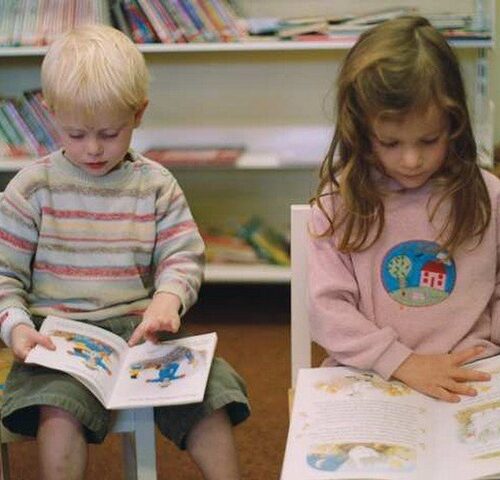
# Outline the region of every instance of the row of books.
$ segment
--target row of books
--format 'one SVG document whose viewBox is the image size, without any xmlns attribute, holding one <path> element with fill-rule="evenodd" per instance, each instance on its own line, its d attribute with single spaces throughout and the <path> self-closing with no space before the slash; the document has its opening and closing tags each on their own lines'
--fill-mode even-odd
<svg viewBox="0 0 500 480">
<path fill-rule="evenodd" d="M 139 44 L 148 43 L 221 42 L 238 41 L 246 36 L 246 27 L 226 0 L 58 0 L 9 0 L 0 2 L 0 46 L 41 46 L 50 44 L 52 40 L 65 31 L 82 24 L 97 23 L 112 24 L 123 31 Z"/>
<path fill-rule="evenodd" d="M 242 40 L 246 35 L 246 26 L 237 16 L 235 12 L 228 2 L 224 0 L 113 0 L 111 7 L 111 13 L 115 26 L 125 32 L 137 43 L 175 43 L 198 42 L 232 42 Z"/>
<path fill-rule="evenodd" d="M 111 24 L 109 6 L 107 0 L 17 0 L 0 1 L 0 46 L 41 46 L 46 45 L 63 32 L 77 25 L 93 23 Z"/>
<path fill-rule="evenodd" d="M 425 14 L 415 7 L 398 7 L 382 9 L 357 16 L 349 15 L 338 17 L 334 16 L 326 17 L 276 18 L 255 18 L 247 20 L 249 35 L 278 38 L 284 40 L 304 41 L 325 40 L 353 41 L 366 30 L 381 22 L 404 15 Z M 479 15 L 455 14 L 426 14 L 430 22 L 447 37 L 456 39 L 460 38 L 469 39 L 473 38 L 484 39 L 491 39 L 491 28 L 487 26 L 488 21 Z"/>
<path fill-rule="evenodd" d="M 206 258 L 209 263 L 228 264 L 254 264 L 263 263 L 284 266 L 290 266 L 290 250 L 289 239 L 275 228 L 267 224 L 259 217 L 255 216 L 228 232 L 223 232 L 216 230 L 202 230 L 202 235 L 206 245 Z"/>
<path fill-rule="evenodd" d="M 42 95 L 40 90 L 25 91 L 20 98 L 0 98 L 0 156 L 17 158 L 22 157 L 36 157 L 44 155 L 59 148 L 60 136 L 60 131 L 43 105 Z"/>
</svg>

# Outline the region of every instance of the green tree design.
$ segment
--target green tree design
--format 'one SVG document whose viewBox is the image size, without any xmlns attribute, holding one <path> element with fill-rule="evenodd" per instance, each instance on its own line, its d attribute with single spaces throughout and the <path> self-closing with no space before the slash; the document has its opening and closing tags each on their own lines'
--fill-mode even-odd
<svg viewBox="0 0 500 480">
<path fill-rule="evenodd" d="M 399 255 L 392 258 L 388 264 L 388 270 L 391 275 L 399 281 L 400 290 L 406 288 L 406 279 L 410 271 L 412 264 L 410 258 L 406 255 Z"/>
</svg>

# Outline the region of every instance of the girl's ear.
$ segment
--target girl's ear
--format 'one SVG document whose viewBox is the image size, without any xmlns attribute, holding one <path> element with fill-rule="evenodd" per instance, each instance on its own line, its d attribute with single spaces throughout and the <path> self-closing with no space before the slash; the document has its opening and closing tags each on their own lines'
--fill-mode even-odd
<svg viewBox="0 0 500 480">
<path fill-rule="evenodd" d="M 149 101 L 150 100 L 146 99 L 143 104 L 135 114 L 134 119 L 134 127 L 138 127 L 140 124 L 142 120 L 143 115 L 148 105 Z"/>
</svg>

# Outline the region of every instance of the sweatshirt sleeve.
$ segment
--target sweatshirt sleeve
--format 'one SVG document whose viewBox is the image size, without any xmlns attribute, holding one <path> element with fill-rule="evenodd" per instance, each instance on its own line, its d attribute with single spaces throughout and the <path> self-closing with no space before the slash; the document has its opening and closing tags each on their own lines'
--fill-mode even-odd
<svg viewBox="0 0 500 480">
<path fill-rule="evenodd" d="M 323 347 L 336 362 L 345 365 L 376 372 L 387 380 L 412 351 L 398 340 L 396 332 L 390 327 L 379 328 L 376 324 L 364 316 L 359 310 L 360 293 L 350 255 L 339 252 L 332 236 L 318 236 L 327 230 L 328 224 L 323 212 L 316 206 L 311 209 L 310 230 L 308 237 L 308 261 L 309 315 L 312 339 Z"/>
<path fill-rule="evenodd" d="M 155 269 L 155 284 L 156 292 L 166 292 L 175 294 L 180 298 L 182 307 L 181 314 L 183 314 L 196 302 L 202 279 L 204 263 L 204 244 L 183 193 L 176 180 L 171 177 L 171 182 L 169 186 L 161 191 L 157 199 L 156 210 L 156 243 L 154 255 Z"/>
<path fill-rule="evenodd" d="M 491 221 L 495 229 L 496 246 L 495 259 L 496 269 L 495 284 L 492 296 L 490 301 L 491 315 L 491 340 L 498 345 L 500 345 L 500 192 L 491 200 L 492 204 L 492 216 Z"/>
<path fill-rule="evenodd" d="M 27 296 L 31 286 L 31 265 L 38 241 L 38 225 L 39 215 L 36 210 L 25 197 L 17 186 L 17 182 L 12 181 L 0 197 L 0 334 L 4 342 L 10 346 L 10 335 L 13 328 L 21 323 L 31 325 L 30 314 L 27 301 Z"/>
</svg>

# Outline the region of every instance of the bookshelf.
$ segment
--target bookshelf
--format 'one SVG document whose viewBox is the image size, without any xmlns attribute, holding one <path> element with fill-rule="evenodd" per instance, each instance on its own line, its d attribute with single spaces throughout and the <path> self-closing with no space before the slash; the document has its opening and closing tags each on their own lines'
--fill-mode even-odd
<svg viewBox="0 0 500 480">
<path fill-rule="evenodd" d="M 340 62 L 354 40 L 302 42 L 261 39 L 234 43 L 144 44 L 138 47 L 144 52 L 152 77 L 150 103 L 142 127 L 135 132 L 133 146 L 139 151 L 164 144 L 174 146 L 244 144 L 251 157 L 244 167 L 226 168 L 178 168 L 172 169 L 185 191 L 196 219 L 202 226 L 213 225 L 219 227 L 243 221 L 254 213 L 284 232 L 289 230 L 289 204 L 306 202 L 314 192 L 319 164 L 327 150 L 332 129 L 334 82 Z M 450 40 L 461 60 L 479 144 L 483 146 L 485 164 L 490 160 L 493 141 L 491 90 L 489 75 L 490 51 L 494 44 L 494 33 L 490 39 Z M 39 69 L 46 47 L 0 47 L 0 94 L 14 96 L 40 85 Z M 274 16 L 286 12 L 287 17 L 351 12 L 356 14 L 367 10 L 366 0 L 351 0 L 302 2 L 298 0 L 236 0 L 236 7 L 247 17 Z M 208 265 L 205 281 L 215 283 L 285 283 L 289 281 L 290 269 L 274 266 Z M 486 19 L 494 26 L 495 1 L 457 0 L 436 1 L 387 0 L 368 3 L 371 10 L 384 6 L 418 5 L 422 13 L 450 11 L 474 13 L 480 2 Z M 29 159 L 15 160 L 0 158 L 0 188 Z"/>
</svg>

